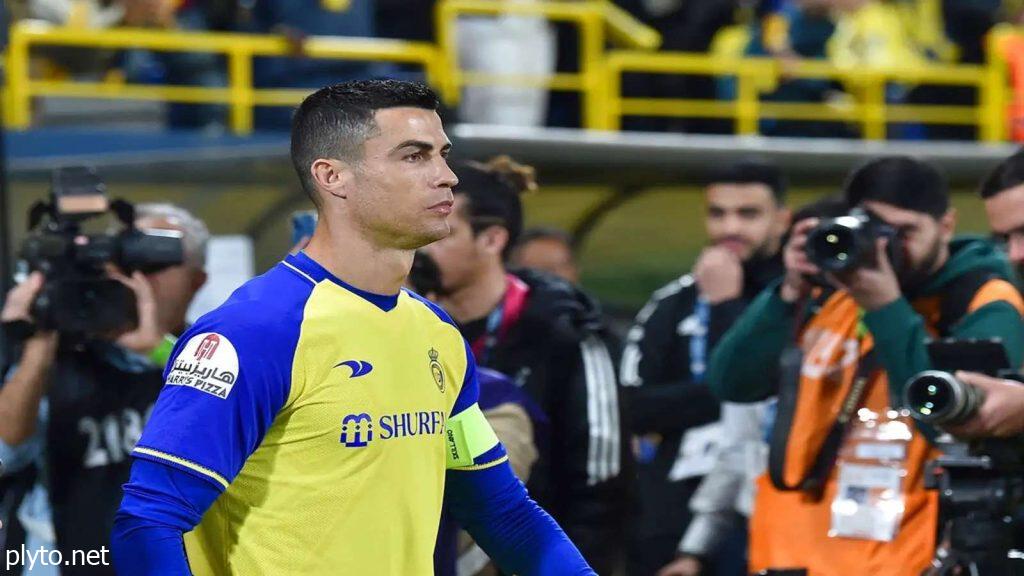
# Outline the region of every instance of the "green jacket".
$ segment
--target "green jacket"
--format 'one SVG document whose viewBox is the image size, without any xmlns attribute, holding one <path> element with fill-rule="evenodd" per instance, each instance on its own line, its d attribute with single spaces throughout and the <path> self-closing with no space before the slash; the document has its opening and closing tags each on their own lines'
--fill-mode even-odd
<svg viewBox="0 0 1024 576">
<path fill-rule="evenodd" d="M 777 282 L 763 291 L 719 342 L 711 356 L 706 376 L 707 383 L 721 399 L 736 402 L 754 402 L 775 394 L 780 354 L 794 336 L 794 307 L 780 299 Z M 926 347 L 929 336 L 923 319 L 911 306 L 907 298 L 902 297 L 889 305 L 864 315 L 863 323 L 874 338 L 881 363 L 888 373 L 891 398 L 900 403 L 904 386 L 910 377 L 932 367 Z M 1001 338 L 1012 366 L 1019 367 L 1024 359 L 1024 322 L 1015 308 L 1004 300 L 987 304 L 965 316 L 951 327 L 949 337 L 961 339 Z M 1003 252 L 986 240 L 978 237 L 961 237 L 951 242 L 951 258 L 929 281 L 917 296 L 923 297 L 941 295 L 954 279 L 970 271 L 984 269 L 1012 282 L 1014 274 Z"/>
</svg>

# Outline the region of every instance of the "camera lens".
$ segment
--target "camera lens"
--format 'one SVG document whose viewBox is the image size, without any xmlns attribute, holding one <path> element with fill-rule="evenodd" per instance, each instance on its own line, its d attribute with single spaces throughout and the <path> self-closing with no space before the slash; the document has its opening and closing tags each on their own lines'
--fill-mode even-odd
<svg viewBox="0 0 1024 576">
<path fill-rule="evenodd" d="M 840 270 L 850 265 L 854 258 L 855 240 L 850 229 L 836 226 L 819 229 L 808 241 L 808 247 L 818 265 L 824 269 L 833 270 Z"/>
<path fill-rule="evenodd" d="M 814 230 L 808 237 L 807 250 L 809 259 L 819 267 L 825 271 L 837 272 L 854 268 L 859 264 L 861 254 L 860 243 L 858 239 L 858 233 L 863 233 L 855 220 L 848 218 L 833 221 Z"/>
<path fill-rule="evenodd" d="M 940 425 L 955 424 L 965 421 L 974 414 L 981 402 L 981 394 L 977 389 L 958 380 L 950 373 L 939 371 L 925 371 L 909 380 L 904 393 L 905 405 L 911 412 L 913 417 L 922 422 Z"/>
</svg>

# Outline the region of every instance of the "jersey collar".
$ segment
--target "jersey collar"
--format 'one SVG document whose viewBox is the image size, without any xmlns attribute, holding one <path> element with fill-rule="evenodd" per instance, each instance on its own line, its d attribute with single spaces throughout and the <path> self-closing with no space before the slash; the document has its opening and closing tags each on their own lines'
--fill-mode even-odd
<svg viewBox="0 0 1024 576">
<path fill-rule="evenodd" d="M 397 306 L 399 293 L 392 295 L 382 295 L 359 289 L 345 282 L 333 275 L 304 252 L 300 252 L 296 254 L 287 256 L 285 262 L 310 277 L 314 282 L 329 281 L 362 298 L 385 312 L 392 310 Z"/>
</svg>

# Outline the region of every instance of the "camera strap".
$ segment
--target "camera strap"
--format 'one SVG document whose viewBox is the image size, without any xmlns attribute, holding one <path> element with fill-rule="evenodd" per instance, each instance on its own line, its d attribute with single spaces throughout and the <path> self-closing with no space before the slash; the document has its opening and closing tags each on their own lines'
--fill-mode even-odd
<svg viewBox="0 0 1024 576">
<path fill-rule="evenodd" d="M 844 398 L 838 415 L 812 464 L 805 475 L 792 485 L 785 479 L 787 449 L 798 401 L 804 353 L 796 343 L 785 349 L 780 360 L 780 380 L 776 421 L 771 433 L 768 472 L 774 486 L 781 491 L 804 491 L 819 497 L 831 472 L 847 431 L 850 420 L 855 413 L 873 373 L 882 368 L 873 349 L 859 361 L 853 383 Z M 1000 277 L 989 270 L 981 269 L 965 273 L 947 286 L 941 299 L 936 328 L 940 335 L 947 335 L 954 325 L 966 315 L 976 294 L 987 282 Z M 798 315 L 796 326 L 798 333 L 816 303 L 822 302 L 820 297 L 816 302 L 807 303 Z"/>
<path fill-rule="evenodd" d="M 939 317 L 935 327 L 939 334 L 944 337 L 948 335 L 952 329 L 969 311 L 970 305 L 978 291 L 989 282 L 1002 278 L 991 270 L 983 269 L 974 269 L 958 277 L 944 289 L 940 305 Z"/>
<path fill-rule="evenodd" d="M 776 421 L 771 434 L 768 470 L 770 479 L 776 488 L 783 491 L 805 491 L 819 498 L 835 463 L 850 421 L 857 410 L 871 377 L 880 367 L 874 350 L 869 351 L 858 363 L 853 382 L 842 401 L 841 408 L 813 462 L 803 477 L 793 484 L 787 483 L 785 477 L 787 450 L 791 430 L 798 402 L 803 354 L 798 346 L 790 346 L 784 351 L 781 363 L 782 367 Z"/>
</svg>

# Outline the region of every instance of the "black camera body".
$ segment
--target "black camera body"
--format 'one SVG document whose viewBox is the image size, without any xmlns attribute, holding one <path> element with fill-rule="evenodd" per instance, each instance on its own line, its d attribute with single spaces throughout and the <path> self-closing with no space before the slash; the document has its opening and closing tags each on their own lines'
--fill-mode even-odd
<svg viewBox="0 0 1024 576">
<path fill-rule="evenodd" d="M 39 328 L 71 334 L 92 335 L 110 334 L 130 327 L 137 323 L 134 296 L 130 289 L 107 275 L 106 266 L 111 263 L 128 275 L 135 271 L 151 272 L 182 263 L 184 258 L 182 234 L 171 231 L 142 231 L 134 227 L 135 210 L 130 203 L 120 200 L 109 201 L 105 185 L 92 168 L 75 167 L 56 170 L 53 174 L 50 201 L 36 203 L 30 211 L 28 225 L 30 232 L 21 246 L 20 256 L 31 271 L 41 271 L 47 280 L 33 305 L 33 318 Z M 82 222 L 112 213 L 123 227 L 119 231 L 97 234 L 82 233 Z"/>
<path fill-rule="evenodd" d="M 806 252 L 809 260 L 824 272 L 841 273 L 865 266 L 873 266 L 876 259 L 876 242 L 882 238 L 888 238 L 889 242 L 887 250 L 890 261 L 897 270 L 902 258 L 902 251 L 899 246 L 897 230 L 866 210 L 856 207 L 847 215 L 823 220 L 808 234 Z"/>
</svg>

